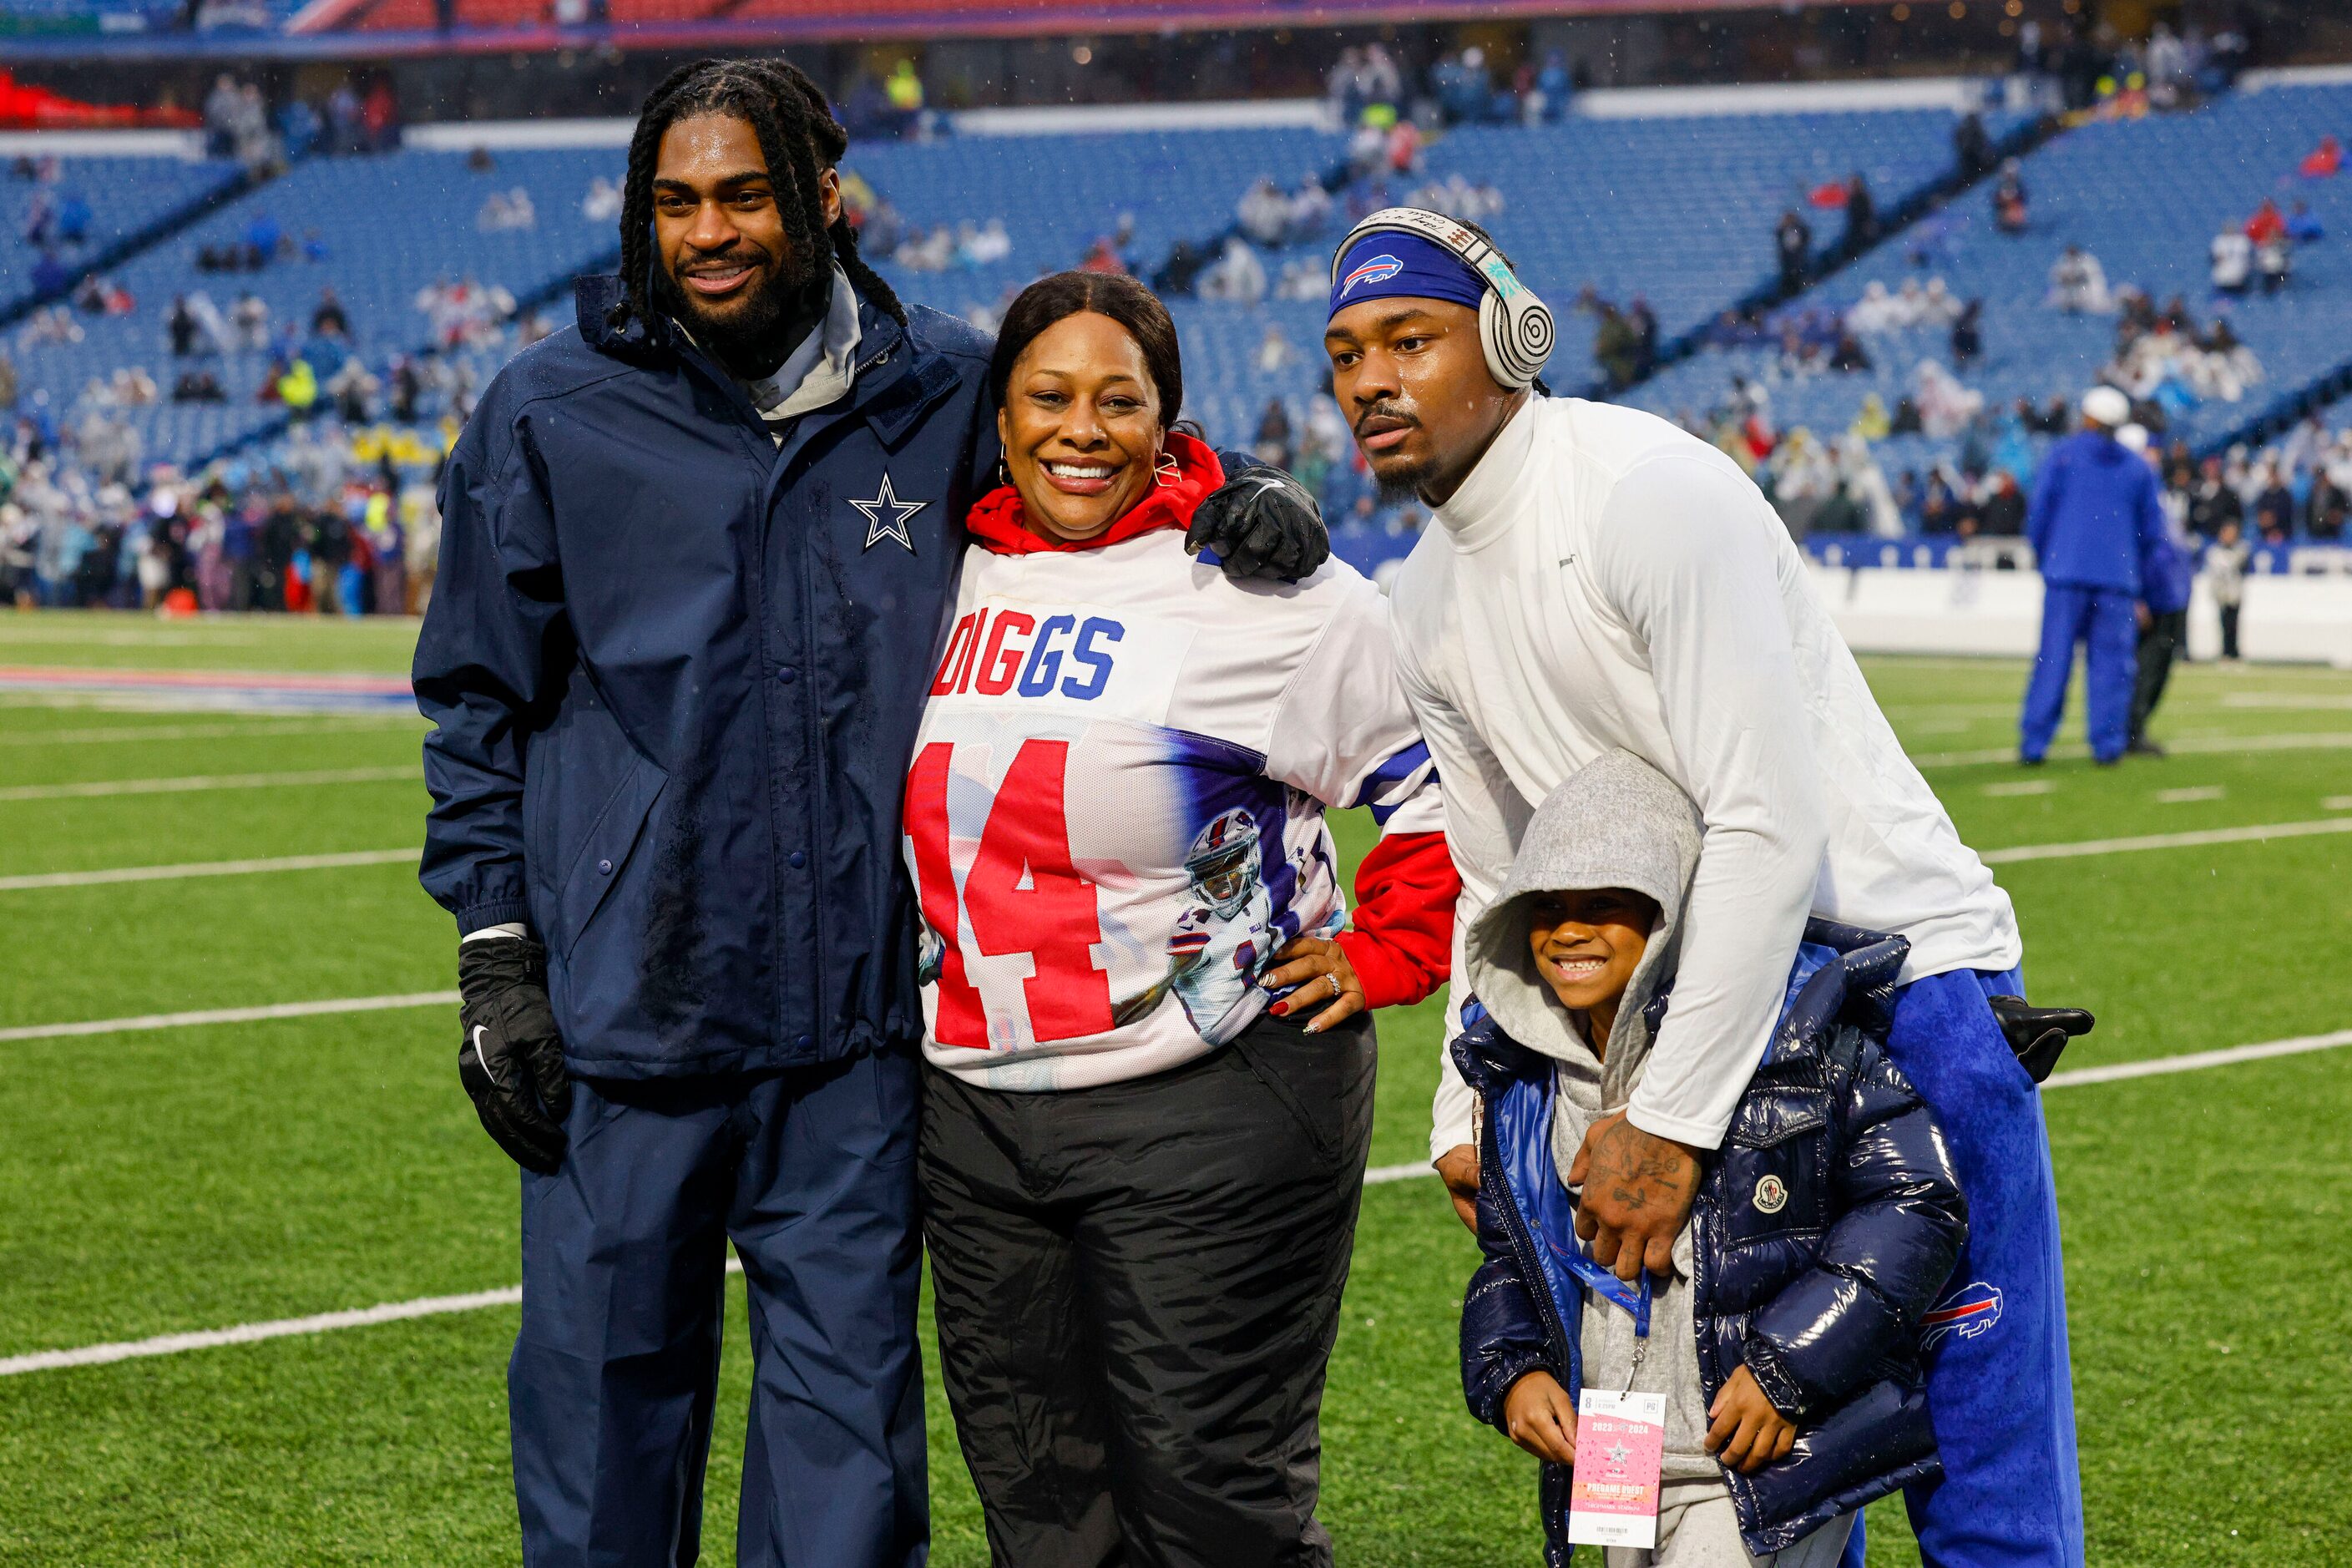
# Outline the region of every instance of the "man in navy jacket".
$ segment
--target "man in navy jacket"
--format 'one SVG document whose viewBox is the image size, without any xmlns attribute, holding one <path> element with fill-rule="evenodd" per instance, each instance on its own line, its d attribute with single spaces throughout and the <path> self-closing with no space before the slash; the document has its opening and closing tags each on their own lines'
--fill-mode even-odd
<svg viewBox="0 0 2352 1568">
<path fill-rule="evenodd" d="M 2127 724 L 2126 753 L 2163 757 L 2165 748 L 2147 736 L 2146 728 L 2165 692 L 2173 663 L 2186 655 L 2188 611 L 2192 598 L 2196 564 L 2195 548 L 2168 501 L 2163 547 L 2143 564 L 2143 601 L 2139 607 L 2135 682 Z M 2150 465 L 2161 482 L 2160 454 L 2151 449 L 2151 439 L 2143 426 L 2127 425 L 2116 433 L 2118 441 Z"/>
<path fill-rule="evenodd" d="M 2137 606 L 2144 597 L 2145 574 L 2167 548 L 2159 487 L 2151 468 L 2113 434 L 2130 420 L 2129 399 L 2113 387 L 2098 386 L 2084 394 L 2081 407 L 2083 429 L 2051 450 L 2036 480 L 2026 527 L 2045 586 L 2041 641 L 2021 715 L 2021 762 L 2042 763 L 2062 718 L 2076 645 L 2086 645 L 2085 697 L 2090 743 L 2096 762 L 2111 765 L 2125 752 L 2135 676 Z"/>
<path fill-rule="evenodd" d="M 583 279 L 575 325 L 521 353 L 491 384 L 446 466 L 440 576 L 415 661 L 432 808 L 421 879 L 460 924 L 461 1078 L 490 1134 L 522 1165 L 523 1312 L 509 1377 L 516 1485 L 528 1564 L 672 1564 L 694 1561 L 718 1367 L 727 1242 L 749 1276 L 754 1376 L 737 1560 L 848 1568 L 920 1563 L 927 1535 L 913 1169 L 921 1012 L 914 982 L 916 922 L 900 868 L 899 791 L 954 593 L 966 503 L 987 488 L 998 457 L 985 338 L 951 318 L 901 303 L 858 258 L 834 171 L 846 140 L 808 79 L 782 62 L 704 61 L 672 74 L 646 103 L 629 153 L 620 276 Z M 1195 531 L 1233 572 L 1301 576 L 1326 548 L 1311 505 L 1287 479 L 1259 468 L 1205 503 Z"/>
</svg>

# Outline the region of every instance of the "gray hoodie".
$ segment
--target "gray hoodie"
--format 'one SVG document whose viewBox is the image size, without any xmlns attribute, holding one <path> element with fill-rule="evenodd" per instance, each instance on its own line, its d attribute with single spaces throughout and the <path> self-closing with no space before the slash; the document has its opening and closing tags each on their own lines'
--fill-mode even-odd
<svg viewBox="0 0 2352 1568">
<path fill-rule="evenodd" d="M 1624 1108 L 1638 1085 L 1653 1042 L 1645 1008 L 1675 973 L 1684 909 L 1703 839 L 1699 813 L 1679 787 L 1632 752 L 1618 749 L 1584 767 L 1546 798 L 1531 817 L 1501 892 L 1465 933 L 1465 956 L 1471 990 L 1512 1039 L 1559 1063 L 1551 1141 L 1562 1182 L 1591 1124 Z M 1666 1394 L 1664 1480 L 1720 1480 L 1722 1471 L 1703 1447 L 1706 1403 L 1697 1364 L 1691 1302 L 1691 1243 L 1687 1225 L 1675 1243 L 1673 1279 L 1655 1281 L 1647 1352 L 1636 1370 L 1634 1325 L 1627 1311 L 1588 1298 L 1581 1314 L 1580 1351 L 1588 1385 Z M 1628 889 L 1654 899 L 1661 913 L 1622 999 L 1602 1058 L 1597 1058 L 1577 1021 L 1538 974 L 1528 941 L 1530 899 L 1538 893 L 1603 889 Z"/>
</svg>

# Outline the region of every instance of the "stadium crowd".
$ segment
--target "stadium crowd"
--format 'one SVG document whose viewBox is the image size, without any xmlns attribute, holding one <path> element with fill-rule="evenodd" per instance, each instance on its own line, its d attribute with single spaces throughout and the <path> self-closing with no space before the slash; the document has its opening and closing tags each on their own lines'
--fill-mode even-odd
<svg viewBox="0 0 2352 1568">
<path fill-rule="evenodd" d="M 20 415 L 0 459 L 0 600 L 20 606 L 339 614 L 418 614 L 429 597 L 440 538 L 434 489 L 440 457 L 392 432 L 299 425 L 262 453 L 218 460 L 192 474 L 167 464 L 142 467 L 128 432 L 89 419 L 61 433 L 34 415 Z"/>
<path fill-rule="evenodd" d="M 331 239 L 259 210 L 232 239 L 201 248 L 189 289 L 144 302 L 94 272 L 17 327 L 20 344 L 79 342 L 89 320 L 154 311 L 164 363 L 126 363 L 91 379 L 69 403 L 24 388 L 0 351 L 0 405 L 17 412 L 5 473 L 8 592 L 22 602 L 141 604 L 156 575 L 205 607 L 407 609 L 414 594 L 343 586 L 351 556 L 402 561 L 419 528 L 406 501 L 351 549 L 357 480 L 318 473 L 321 450 L 379 474 L 358 488 L 414 501 L 489 373 L 551 328 L 497 278 L 440 277 L 416 292 L 418 352 L 361 351 L 337 291 Z M 1753 472 L 1795 532 L 2006 538 L 2020 534 L 2041 451 L 2069 427 L 2067 385 L 2003 403 L 1969 384 L 1985 353 L 1982 300 L 1962 297 L 1934 272 L 1949 221 L 1934 215 L 1905 232 L 1912 276 L 1870 283 L 1850 306 L 1734 307 L 1703 333 L 1700 351 L 1745 356 L 1717 405 L 1675 416 Z M 1286 182 L 1265 174 L 1238 191 L 1224 228 L 1147 255 L 1129 215 L 1114 213 L 1072 261 L 1086 271 L 1137 273 L 1162 294 L 1253 305 L 1321 296 L 1328 240 L 1369 212 L 1403 203 L 1484 224 L 1507 207 L 1496 184 L 1425 172 L 1424 147 L 1454 125 L 1556 121 L 1585 81 L 1557 51 L 1499 77 L 1476 47 L 1437 54 L 1418 68 L 1376 42 L 1341 50 L 1325 82 L 1334 114 L 1352 130 L 1344 158 Z M 2294 252 L 2326 239 L 2305 202 L 2259 198 L 2247 219 L 2211 241 L 2212 295 L 2200 306 L 2114 280 L 2086 247 L 2065 244 L 2052 259 L 2046 304 L 2053 313 L 2113 316 L 2116 350 L 2097 378 L 2126 391 L 2160 453 L 2168 504 L 2207 539 L 2229 518 L 2258 543 L 2341 540 L 2352 486 L 2352 437 L 2315 418 L 2273 447 L 2200 457 L 2170 431 L 2183 413 L 2208 402 L 2238 403 L 2265 373 L 2230 320 L 2239 295 L 2292 286 Z M 2085 32 L 2045 40 L 2031 23 L 2020 29 L 2017 69 L 2051 105 L 2095 114 L 2181 107 L 2230 85 L 2243 40 L 2157 30 L 2147 42 L 2103 45 Z M 1426 522 L 1419 509 L 1382 504 L 1326 386 L 1300 397 L 1285 374 L 1313 356 L 1269 320 L 1254 358 L 1269 393 L 1251 424 L 1227 433 L 1305 480 L 1340 530 L 1408 535 Z M 364 153 L 397 142 L 400 113 L 387 75 L 360 71 L 320 95 L 269 103 L 256 86 L 222 74 L 204 104 L 209 149 L 265 174 L 297 158 Z M 912 275 L 989 267 L 1013 249 L 1004 216 L 929 223 L 905 214 L 853 167 L 844 170 L 844 206 L 865 251 Z M 291 415 L 294 431 L 192 475 L 148 461 L 135 409 L 249 396 Z M 34 187 L 22 221 L 37 291 L 62 286 L 89 252 L 91 204 L 56 159 L 16 159 L 11 174 Z M 1588 286 L 1574 303 L 1593 323 L 1593 357 L 1609 389 L 1634 386 L 1661 363 L 1660 322 L 1645 298 L 1606 299 Z M 2032 235 L 2032 194 L 2017 163 L 2000 163 L 1981 118 L 1966 115 L 1954 128 L 1954 161 L 2011 239 Z M 852 82 L 844 115 L 873 134 L 923 134 L 926 89 L 913 61 Z M 1904 390 L 1867 393 L 1843 429 L 1774 414 L 1803 383 L 1884 369 Z M 1857 251 L 1879 235 L 1878 199 L 1858 172 L 1818 184 L 1802 206 L 1842 220 L 1841 245 Z M 310 310 L 274 312 L 243 277 L 295 266 L 317 268 L 321 287 Z M 520 185 L 482 195 L 475 225 L 485 232 L 534 226 L 541 216 Z M 1791 209 L 1773 237 L 1787 289 L 1808 277 L 1813 223 Z M 249 574 L 200 570 L 206 544 L 236 561 L 248 530 L 284 517 Z M 578 203 L 590 224 L 617 218 L 620 189 L 599 174 Z M 2306 181 L 2336 176 L 2342 146 L 2328 135 L 2297 166 Z M 1017 283 L 968 318 L 992 331 Z M 239 354 L 268 365 L 257 380 L 227 373 Z"/>
<path fill-rule="evenodd" d="M 1738 377 L 1721 405 L 1677 422 L 1733 457 L 1763 489 L 1794 534 L 1853 533 L 1889 538 L 2016 539 L 2023 535 L 2026 509 L 2047 441 L 2072 429 L 2072 417 L 2063 396 L 2039 406 L 2027 398 L 1994 409 L 1931 359 L 1917 366 L 1916 390 L 1891 416 L 1873 394 L 1853 426 L 1826 436 L 1801 425 L 1780 430 L 1772 419 L 1770 389 L 1762 381 Z M 2238 524 L 2248 540 L 2270 545 L 2344 543 L 2352 511 L 2352 420 L 2314 413 L 2284 437 L 2259 447 L 2240 444 L 2200 458 L 2185 439 L 2155 439 L 2167 508 L 2199 538 L 2211 541 L 2225 522 Z M 1904 430 L 1958 437 L 1941 455 L 1889 477 L 1875 447 L 1879 439 Z"/>
</svg>

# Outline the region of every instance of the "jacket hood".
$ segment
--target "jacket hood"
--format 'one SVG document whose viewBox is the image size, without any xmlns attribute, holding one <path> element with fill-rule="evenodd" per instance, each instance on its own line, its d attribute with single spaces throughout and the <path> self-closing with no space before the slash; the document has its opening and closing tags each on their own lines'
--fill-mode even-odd
<svg viewBox="0 0 2352 1568">
<path fill-rule="evenodd" d="M 616 273 L 583 276 L 574 284 L 575 319 L 583 342 L 601 352 L 628 356 L 672 341 L 667 322 L 658 317 L 650 321 L 633 312 L 623 326 L 613 325 L 613 312 L 626 298 L 621 277 Z"/>
<path fill-rule="evenodd" d="M 1656 901 L 1660 914 L 1618 1009 L 1601 1072 L 1603 1110 L 1620 1109 L 1635 1088 L 1656 1021 L 1650 1005 L 1674 974 L 1684 906 L 1699 855 L 1703 830 L 1696 807 L 1679 787 L 1633 752 L 1617 749 L 1580 770 L 1545 799 L 1528 822 L 1508 877 L 1495 900 L 1473 921 L 1465 940 L 1470 989 L 1508 1035 L 1524 1045 L 1566 1063 L 1589 1063 L 1592 1058 L 1571 1016 L 1538 974 L 1528 940 L 1528 903 L 1538 893 L 1623 888 L 1643 893 Z"/>
<path fill-rule="evenodd" d="M 593 349 L 625 359 L 642 362 L 653 352 L 683 349 L 689 341 L 667 317 L 656 314 L 650 321 L 632 311 L 623 326 L 613 325 L 613 313 L 626 297 L 618 273 L 581 276 L 574 284 L 575 319 L 583 342 Z M 859 357 L 870 359 L 876 350 L 897 341 L 898 323 L 860 295 L 857 311 L 861 335 Z"/>
</svg>

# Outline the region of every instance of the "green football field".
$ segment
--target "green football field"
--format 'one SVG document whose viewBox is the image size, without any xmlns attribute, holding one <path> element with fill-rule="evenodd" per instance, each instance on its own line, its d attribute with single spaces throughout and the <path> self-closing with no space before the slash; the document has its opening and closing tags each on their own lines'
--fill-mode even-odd
<svg viewBox="0 0 2352 1568">
<path fill-rule="evenodd" d="M 0 689 L 0 1564 L 499 1563 L 517 1560 L 502 1378 L 517 1310 L 505 1300 L 375 1324 L 60 1369 L 13 1370 L 29 1354 L 501 1289 L 516 1280 L 515 1180 L 455 1082 L 455 1012 L 445 1004 L 58 1036 L 45 1025 L 445 991 L 454 984 L 453 927 L 413 880 L 425 795 L 415 774 L 421 721 L 142 709 Z M 2075 1384 L 2092 1562 L 2103 1565 L 2352 1563 L 2352 1498 L 2338 1472 L 2352 1441 L 2352 1050 L 2318 1049 L 2048 1090 L 2069 1262 Z M 2020 906 L 2034 995 L 2094 1007 L 2101 1026 L 2063 1063 L 2073 1070 L 2352 1031 L 2352 674 L 2304 668 L 2183 669 L 2155 730 L 2175 754 L 2105 772 L 2069 759 L 2030 773 L 2007 762 L 2022 668 L 1998 661 L 1871 659 L 1868 672 L 1898 731 Z M 1433 1180 L 1370 1186 L 1325 1412 L 1325 1514 L 1343 1564 L 1469 1567 L 1539 1562 L 1532 1462 L 1465 1414 L 1454 1337 L 1473 1247 Z M 405 626 L 0 616 L 0 666 L 400 673 L 413 631 Z M 1385 1016 L 1375 1167 L 1423 1161 L 1441 1015 L 1435 1004 Z M 735 1301 L 704 1535 L 713 1561 L 729 1561 L 747 1379 L 740 1299 Z M 935 1384 L 929 1404 L 936 1563 L 984 1563 L 976 1510 Z M 329 865 L 100 881 L 90 871 L 330 856 Z M 1874 1563 L 1916 1563 L 1896 1506 L 1871 1512 Z M 1369 826 L 1338 824 L 1352 854 Z"/>
</svg>

